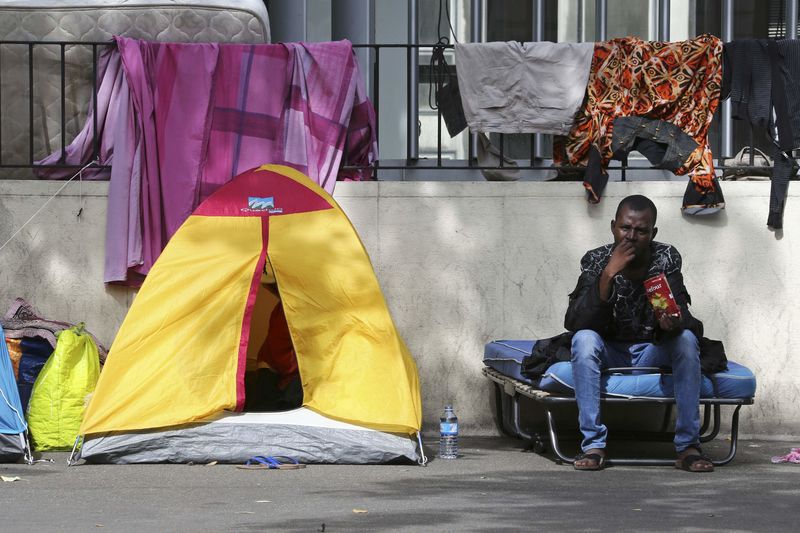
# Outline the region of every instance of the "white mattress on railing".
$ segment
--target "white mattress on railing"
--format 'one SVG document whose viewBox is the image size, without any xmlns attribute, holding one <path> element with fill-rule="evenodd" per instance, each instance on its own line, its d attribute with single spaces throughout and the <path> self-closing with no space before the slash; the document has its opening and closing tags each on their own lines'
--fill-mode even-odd
<svg viewBox="0 0 800 533">
<path fill-rule="evenodd" d="M 187 42 L 210 41 L 239 42 L 270 42 L 268 13 L 262 0 L 93 0 L 40 0 L 36 1 L 0 0 L 0 40 L 54 40 L 103 41 L 116 34 L 145 39 Z"/>
<path fill-rule="evenodd" d="M 228 42 L 261 43 L 270 41 L 269 20 L 263 0 L 26 0 L 0 0 L 0 41 L 58 41 L 103 42 L 115 35 L 151 40 L 181 42 Z M 0 134 L 4 164 L 28 164 L 30 142 L 28 80 L 28 46 L 7 44 L 0 46 L 0 92 Z M 60 50 L 58 46 L 36 47 L 34 54 L 34 158 L 38 159 L 61 147 Z M 91 46 L 66 48 L 66 144 L 70 142 L 85 120 L 91 92 Z M 0 177 L 31 177 L 31 172 L 26 170 L 4 171 Z"/>
</svg>

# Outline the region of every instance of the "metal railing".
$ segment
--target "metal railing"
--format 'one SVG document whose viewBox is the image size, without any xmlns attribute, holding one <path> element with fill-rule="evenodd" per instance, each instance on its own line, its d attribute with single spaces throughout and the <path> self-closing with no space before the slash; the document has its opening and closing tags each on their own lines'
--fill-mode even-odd
<svg viewBox="0 0 800 533">
<path fill-rule="evenodd" d="M 94 122 L 92 143 L 93 154 L 89 161 L 95 161 L 99 152 L 97 99 L 98 87 L 98 60 L 101 47 L 114 45 L 110 42 L 35 41 L 0 41 L 0 87 L 6 90 L 0 90 L 0 169 L 27 169 L 34 170 L 48 168 L 77 168 L 86 164 L 70 165 L 64 163 L 65 150 L 68 144 L 68 123 L 77 123 L 76 118 L 88 116 L 89 104 Z M 381 179 L 381 171 L 425 170 L 425 179 L 436 179 L 444 175 L 444 171 L 513 169 L 521 171 L 535 171 L 554 170 L 550 159 L 536 157 L 540 136 L 530 133 L 530 156 L 526 159 L 514 159 L 515 167 L 505 164 L 505 135 L 498 134 L 499 165 L 493 166 L 481 166 L 476 163 L 474 136 L 467 143 L 467 157 L 463 159 L 450 159 L 443 156 L 443 121 L 440 107 L 436 111 L 436 148 L 429 158 L 419 158 L 418 144 L 410 141 L 419 136 L 419 81 L 428 65 L 417 68 L 420 51 L 440 46 L 449 50 L 453 45 L 423 44 L 355 44 L 353 48 L 370 48 L 375 56 L 371 71 L 373 92 L 372 101 L 376 111 L 376 136 L 379 135 L 381 118 L 381 74 L 382 54 L 389 50 L 405 50 L 407 91 L 407 135 L 406 158 L 393 161 L 379 160 L 372 166 L 376 178 Z M 47 75 L 58 80 L 58 112 L 55 118 L 45 108 L 37 81 L 41 73 L 37 68 L 36 54 L 38 50 L 48 51 L 50 58 L 39 59 L 50 64 L 51 68 Z M 10 115 L 19 120 L 26 111 L 27 126 L 26 158 L 20 161 L 21 143 L 18 130 L 13 146 L 9 146 L 9 131 L 13 132 L 14 123 L 9 126 Z M 68 116 L 66 95 L 68 88 L 80 87 L 82 83 L 88 90 L 86 101 L 76 116 Z M 85 62 L 74 62 L 69 65 L 78 79 L 69 79 L 67 53 L 77 49 L 90 50 L 90 55 Z M 624 161 L 608 170 L 620 172 L 620 179 L 624 181 L 628 170 L 662 170 L 648 165 L 632 164 Z M 61 156 L 59 163 L 44 165 L 36 162 L 56 151 L 50 146 L 52 137 L 59 140 Z M 50 135 L 47 124 L 55 120 L 59 131 Z M 565 171 L 580 171 L 581 167 L 558 167 Z M 9 94 L 8 86 L 22 82 L 22 87 L 17 87 Z M 18 72 L 19 67 L 27 69 L 27 77 Z M 52 72 L 52 63 L 57 63 L 57 73 Z M 43 126 L 35 126 L 38 118 Z M 16 56 L 11 56 L 10 51 L 16 51 Z M 21 109 L 23 102 L 26 107 L 25 112 Z M 38 117 L 36 103 L 40 104 Z"/>
<path fill-rule="evenodd" d="M 68 143 L 67 122 L 79 117 L 67 117 L 68 62 L 67 57 L 68 50 L 82 49 L 91 55 L 90 61 L 71 64 L 72 70 L 83 71 L 83 80 L 72 79 L 71 87 L 83 85 L 88 88 L 86 101 L 78 105 L 87 112 L 91 101 L 94 133 L 92 141 L 93 153 L 90 160 L 96 160 L 99 152 L 97 97 L 97 88 L 98 50 L 100 46 L 109 46 L 110 42 L 34 41 L 0 40 L 0 169 L 75 168 L 82 165 L 68 165 L 63 163 Z M 52 64 L 54 53 L 57 66 L 59 110 L 56 117 L 46 111 L 42 94 L 37 96 L 42 90 L 36 80 L 38 75 L 48 74 L 53 77 L 52 69 L 47 72 L 36 69 L 36 54 L 41 51 L 52 55 L 40 57 L 38 61 Z M 25 149 L 27 156 L 23 161 L 19 156 L 21 147 L 19 135 L 15 135 L 14 144 L 9 146 L 8 133 L 15 125 L 8 126 L 12 118 L 19 119 L 23 113 L 27 113 L 27 141 Z M 52 136 L 59 139 L 61 158 L 58 164 L 42 164 L 36 162 L 55 152 L 50 147 L 51 136 L 46 122 L 58 119 L 58 131 Z M 21 75 L 17 70 L 23 63 L 27 69 L 27 75 Z M 22 87 L 15 86 L 23 79 L 28 82 Z M 37 118 L 43 123 L 40 127 L 35 126 Z M 37 117 L 37 102 L 41 113 Z M 36 151 L 37 139 L 40 146 Z"/>
<path fill-rule="evenodd" d="M 408 142 L 406 160 L 401 164 L 388 164 L 379 162 L 373 167 L 376 171 L 383 170 L 402 170 L 423 169 L 427 171 L 461 170 L 466 169 L 477 170 L 553 171 L 552 158 L 536 156 L 541 152 L 541 138 L 552 136 L 539 134 L 525 134 L 529 140 L 530 157 L 524 159 L 514 158 L 515 166 L 505 165 L 505 134 L 498 133 L 496 147 L 499 153 L 499 164 L 494 166 L 482 166 L 476 163 L 475 142 L 467 142 L 468 154 L 466 159 L 445 159 L 442 152 L 443 142 L 443 133 L 441 108 L 436 108 L 436 149 L 432 160 L 419 156 L 419 143 Z M 429 68 L 426 64 L 416 70 L 418 63 L 412 52 L 417 51 L 416 58 L 422 49 L 432 50 L 436 47 L 454 49 L 452 44 L 386 44 L 352 45 L 356 48 L 372 48 L 375 59 L 372 68 L 374 87 L 373 103 L 376 110 L 376 115 L 380 120 L 380 77 L 381 51 L 389 49 L 406 49 L 407 110 L 415 110 L 406 114 L 407 118 L 406 128 L 410 139 L 419 127 L 419 80 L 426 77 L 422 74 Z M 722 158 L 730 158 L 734 155 L 730 111 L 730 105 L 721 105 L 717 111 L 715 121 L 721 123 L 720 149 L 714 151 L 720 155 L 720 162 L 714 167 L 722 172 L 726 168 L 722 163 Z M 664 172 L 661 168 L 641 163 L 647 161 L 640 158 L 630 165 L 627 158 L 609 166 L 609 171 L 618 171 L 620 181 L 627 181 L 628 171 L 654 170 Z M 586 168 L 564 165 L 557 168 L 566 175 L 584 170 Z M 754 169 L 764 169 L 755 165 L 755 149 L 749 151 L 749 165 Z M 749 147 L 755 147 L 754 133 L 751 127 Z M 436 74 L 431 70 L 427 77 L 435 78 Z M 740 171 L 749 168 L 739 166 Z M 524 134 L 514 134 L 518 138 Z M 455 76 L 454 68 L 450 75 Z"/>
</svg>

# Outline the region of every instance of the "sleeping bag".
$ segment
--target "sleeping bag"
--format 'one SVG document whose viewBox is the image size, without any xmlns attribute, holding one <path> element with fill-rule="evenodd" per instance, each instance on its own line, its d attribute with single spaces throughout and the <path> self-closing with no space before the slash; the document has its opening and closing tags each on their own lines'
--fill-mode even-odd
<svg viewBox="0 0 800 533">
<path fill-rule="evenodd" d="M 29 430 L 36 450 L 71 449 L 78 434 L 88 396 L 94 391 L 100 373 L 98 348 L 82 324 L 59 332 L 55 350 L 39 374 L 33 388 L 28 409 L 28 420 Z"/>
</svg>

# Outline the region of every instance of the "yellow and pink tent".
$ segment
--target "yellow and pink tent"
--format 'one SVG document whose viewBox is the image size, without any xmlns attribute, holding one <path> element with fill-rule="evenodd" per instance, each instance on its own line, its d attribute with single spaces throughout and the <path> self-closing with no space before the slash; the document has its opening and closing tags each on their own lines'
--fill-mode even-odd
<svg viewBox="0 0 800 533">
<path fill-rule="evenodd" d="M 368 255 L 349 220 L 330 195 L 298 171 L 282 166 L 266 165 L 237 176 L 202 203 L 174 235 L 148 275 L 118 332 L 79 431 L 85 437 L 81 458 L 104 462 L 242 461 L 253 455 L 291 455 L 308 462 L 382 462 L 402 457 L 419 459 L 411 436 L 421 430 L 421 403 L 416 365 L 393 323 Z M 266 334 L 269 314 L 277 300 L 259 283 L 267 260 L 275 274 L 297 357 L 304 397 L 302 408 L 282 413 L 241 413 L 245 400 L 244 375 Z M 354 438 L 370 450 L 331 450 Z M 176 434 L 182 438 L 182 450 L 174 446 Z"/>
</svg>

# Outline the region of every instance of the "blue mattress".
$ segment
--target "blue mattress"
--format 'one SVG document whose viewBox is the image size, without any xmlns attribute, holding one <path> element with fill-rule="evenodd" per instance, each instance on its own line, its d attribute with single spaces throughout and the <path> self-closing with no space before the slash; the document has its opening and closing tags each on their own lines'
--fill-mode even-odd
<svg viewBox="0 0 800 533">
<path fill-rule="evenodd" d="M 484 355 L 484 364 L 511 378 L 533 385 L 542 390 L 558 394 L 572 395 L 574 389 L 570 362 L 559 362 L 550 366 L 539 381 L 533 381 L 521 375 L 521 363 L 523 358 L 530 354 L 535 342 L 531 340 L 497 340 L 486 345 Z M 604 394 L 609 396 L 633 398 L 660 398 L 673 396 L 673 376 L 651 373 L 632 375 L 603 375 L 600 388 Z M 751 398 L 755 395 L 756 383 L 755 376 L 747 367 L 728 360 L 728 370 L 708 376 L 704 375 L 701 386 L 701 397 L 734 399 Z"/>
</svg>

